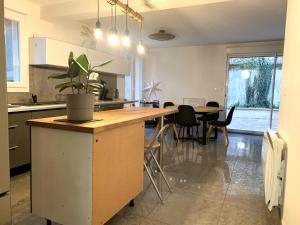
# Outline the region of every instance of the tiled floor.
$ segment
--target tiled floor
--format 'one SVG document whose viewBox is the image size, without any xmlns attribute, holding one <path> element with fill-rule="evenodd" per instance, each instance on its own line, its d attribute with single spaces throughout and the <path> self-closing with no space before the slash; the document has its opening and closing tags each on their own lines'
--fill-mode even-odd
<svg viewBox="0 0 300 225">
<path fill-rule="evenodd" d="M 135 207 L 131 208 L 127 206 L 111 219 L 106 225 L 279 225 L 280 221 L 277 208 L 269 213 L 264 204 L 262 170 L 261 166 L 260 153 L 262 138 L 257 136 L 230 134 L 230 144 L 227 150 L 224 146 L 222 137 L 216 142 L 210 142 L 206 147 L 190 141 L 179 142 L 177 147 L 171 138 L 167 139 L 164 149 L 164 168 L 172 186 L 174 193 L 168 193 L 166 187 L 162 186 L 165 203 L 161 204 L 146 174 L 145 176 L 144 191 L 135 199 Z M 46 224 L 44 220 L 29 214 L 29 174 L 18 176 L 12 180 L 13 212 L 14 224 L 23 225 L 37 225 Z M 159 183 L 160 177 L 157 173 L 157 182 Z"/>
</svg>

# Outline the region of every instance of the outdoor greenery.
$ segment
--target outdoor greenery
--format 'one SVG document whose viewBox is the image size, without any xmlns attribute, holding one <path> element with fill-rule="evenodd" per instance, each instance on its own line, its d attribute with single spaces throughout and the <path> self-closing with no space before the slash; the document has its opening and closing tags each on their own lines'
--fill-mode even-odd
<svg viewBox="0 0 300 225">
<path fill-rule="evenodd" d="M 269 95 L 271 87 L 274 67 L 274 57 L 250 57 L 248 58 L 231 58 L 229 69 L 231 70 L 235 70 L 239 71 L 248 70 L 251 75 L 246 81 L 246 100 L 242 105 L 239 101 L 234 104 L 236 106 L 246 108 L 270 108 L 271 106 Z M 278 64 L 277 69 L 281 69 L 281 64 Z"/>
<path fill-rule="evenodd" d="M 102 86 L 100 83 L 93 81 L 92 77 L 95 77 L 95 70 L 100 67 L 104 66 L 110 63 L 113 60 L 109 60 L 101 64 L 92 67 L 86 55 L 82 54 L 76 58 L 74 57 L 73 52 L 70 52 L 68 60 L 68 71 L 64 74 L 54 74 L 49 76 L 49 78 L 60 79 L 64 80 L 63 82 L 55 86 L 56 89 L 59 89 L 59 93 L 66 89 L 71 88 L 73 94 L 80 94 L 84 93 L 86 94 L 91 93 L 102 88 Z M 69 79 L 66 83 L 64 79 Z"/>
</svg>

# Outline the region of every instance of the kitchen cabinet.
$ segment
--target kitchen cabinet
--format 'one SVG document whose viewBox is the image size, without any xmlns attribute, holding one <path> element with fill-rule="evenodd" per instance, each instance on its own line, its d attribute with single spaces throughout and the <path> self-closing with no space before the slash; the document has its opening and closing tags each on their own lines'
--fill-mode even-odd
<svg viewBox="0 0 300 225">
<path fill-rule="evenodd" d="M 31 118 L 31 113 L 29 112 L 25 112 L 23 113 L 9 114 L 9 146 L 10 164 L 10 168 L 14 168 L 30 163 L 30 129 L 25 125 L 25 121 Z"/>
<path fill-rule="evenodd" d="M 66 115 L 66 109 L 54 109 L 56 110 L 33 111 L 22 112 L 14 113 L 9 113 L 8 117 L 9 123 L 9 147 L 10 165 L 10 169 L 16 168 L 30 163 L 30 128 L 24 123 L 30 119 L 35 119 L 47 117 L 59 116 Z"/>
<path fill-rule="evenodd" d="M 143 190 L 144 138 L 144 121 L 150 118 L 154 118 L 176 113 L 178 109 L 166 109 L 136 108 L 132 107 L 124 109 L 111 111 L 94 112 L 95 122 L 87 124 L 76 124 L 66 123 L 58 124 L 53 122 L 53 118 L 31 120 L 26 123 L 31 126 L 32 176 L 32 213 L 43 218 L 54 221 L 60 224 L 85 225 L 103 225 L 114 215 L 126 205 Z M 53 192 L 58 186 L 60 191 Z M 47 138 L 47 144 L 44 143 Z"/>
<path fill-rule="evenodd" d="M 100 68 L 99 67 L 100 72 L 110 73 L 112 74 L 129 75 L 131 63 L 126 58 L 119 55 L 114 55 L 92 49 L 88 49 L 80 46 L 56 40 L 50 38 L 40 37 L 32 37 L 29 42 L 30 53 L 29 57 L 30 65 L 37 66 L 42 66 L 67 67 L 68 60 L 69 54 L 72 50 L 75 56 L 79 56 L 81 54 L 85 54 L 87 55 L 92 66 L 98 65 L 108 60 L 112 60 L 112 62 Z M 59 51 L 59 54 L 56 53 Z"/>
</svg>

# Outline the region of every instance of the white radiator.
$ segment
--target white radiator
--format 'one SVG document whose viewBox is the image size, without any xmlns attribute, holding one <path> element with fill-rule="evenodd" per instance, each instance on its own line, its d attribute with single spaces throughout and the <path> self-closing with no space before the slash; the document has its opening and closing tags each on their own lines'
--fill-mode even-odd
<svg viewBox="0 0 300 225">
<path fill-rule="evenodd" d="M 265 202 L 267 205 L 270 212 L 274 206 L 282 205 L 283 198 L 283 194 L 285 171 L 285 151 L 286 147 L 285 146 L 285 142 L 280 138 L 278 134 L 271 130 L 266 131 L 264 134 L 262 149 L 262 156 L 263 168 L 264 180 L 265 198 Z"/>
</svg>

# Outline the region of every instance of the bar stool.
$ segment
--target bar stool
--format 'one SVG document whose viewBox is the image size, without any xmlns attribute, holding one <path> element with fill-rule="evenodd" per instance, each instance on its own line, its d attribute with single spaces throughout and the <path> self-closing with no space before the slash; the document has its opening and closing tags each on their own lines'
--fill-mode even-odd
<svg viewBox="0 0 300 225">
<path fill-rule="evenodd" d="M 155 182 L 151 173 L 153 174 L 154 172 L 151 166 L 153 160 L 168 187 L 169 191 L 172 192 L 172 190 L 168 181 L 162 169 L 157 160 L 155 155 L 157 151 L 161 146 L 161 142 L 167 130 L 170 126 L 169 124 L 168 124 L 161 128 L 157 134 L 155 134 L 153 138 L 149 140 L 145 140 L 144 153 L 144 167 L 150 179 L 150 180 L 154 187 L 157 194 L 161 201 L 161 203 L 163 203 L 163 199 L 161 193 L 158 188 Z"/>
</svg>

